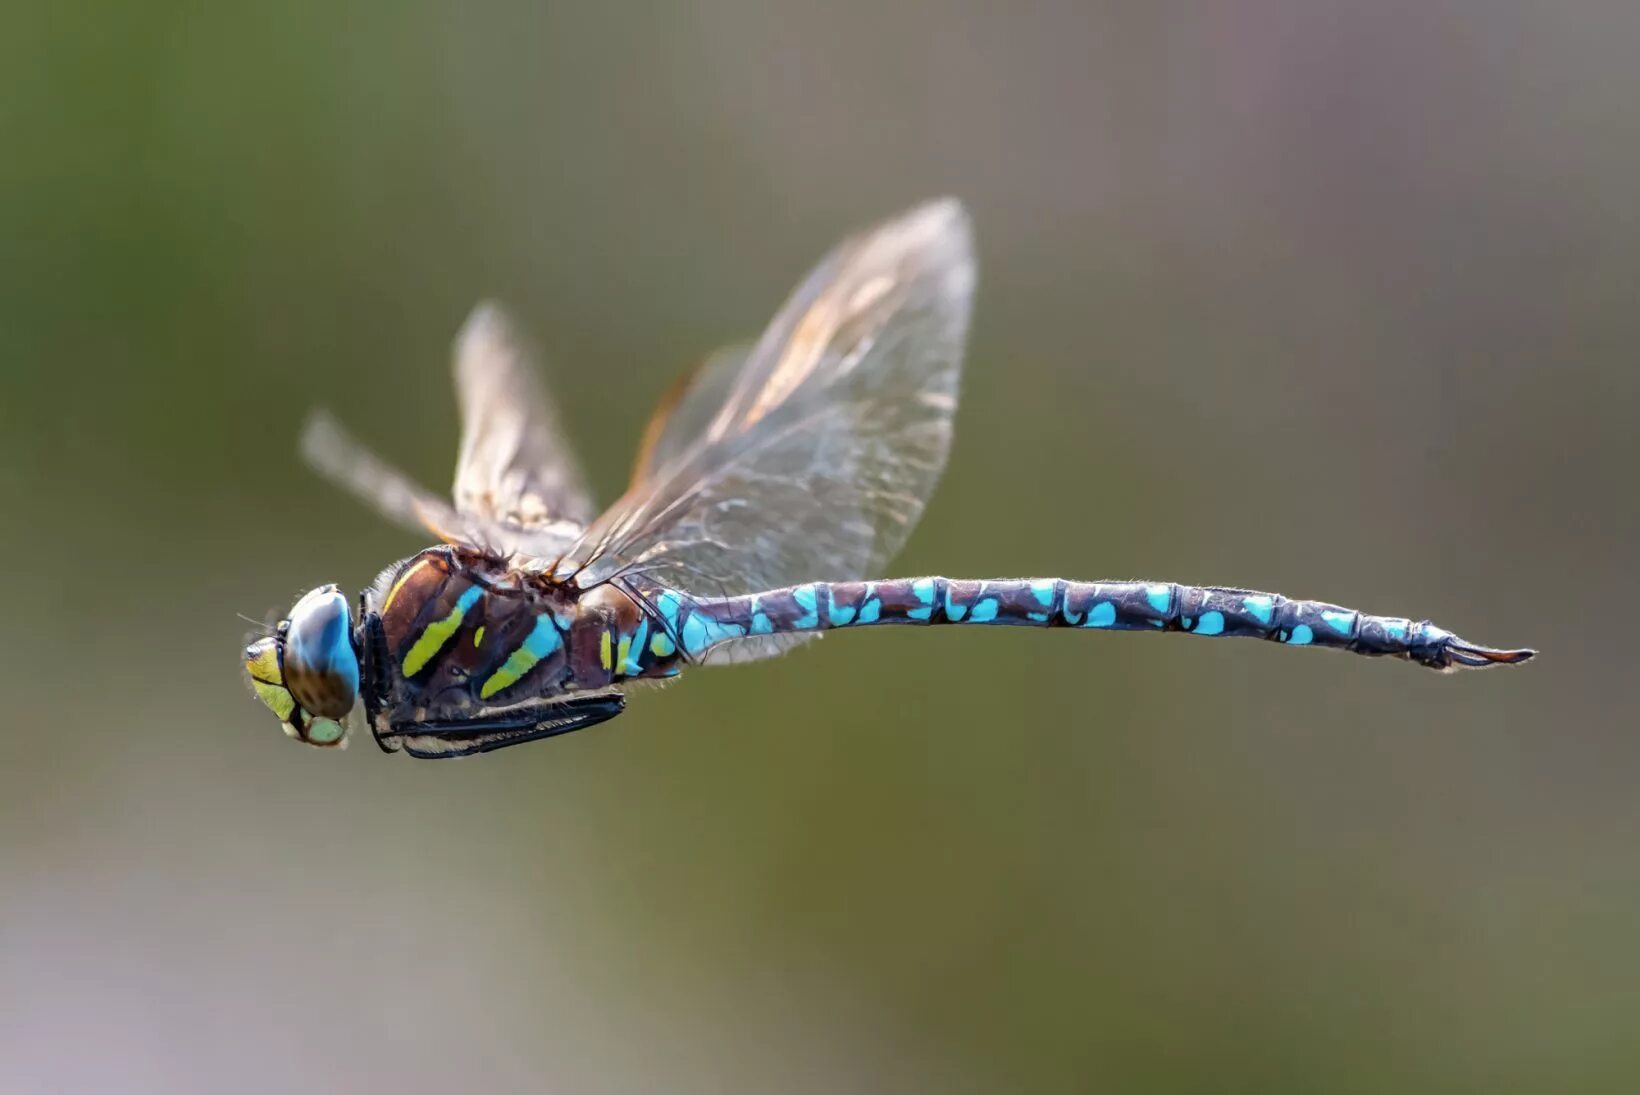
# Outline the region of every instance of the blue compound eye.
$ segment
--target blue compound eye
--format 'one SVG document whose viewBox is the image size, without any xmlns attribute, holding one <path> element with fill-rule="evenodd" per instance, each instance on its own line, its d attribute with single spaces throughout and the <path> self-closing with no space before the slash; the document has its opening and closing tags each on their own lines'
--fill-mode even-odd
<svg viewBox="0 0 1640 1095">
<path fill-rule="evenodd" d="M 301 708 L 320 718 L 339 720 L 347 715 L 356 702 L 359 684 L 359 665 L 352 641 L 350 612 L 347 601 L 332 584 L 309 592 L 291 609 L 288 631 L 284 638 L 283 665 L 284 685 Z"/>
</svg>

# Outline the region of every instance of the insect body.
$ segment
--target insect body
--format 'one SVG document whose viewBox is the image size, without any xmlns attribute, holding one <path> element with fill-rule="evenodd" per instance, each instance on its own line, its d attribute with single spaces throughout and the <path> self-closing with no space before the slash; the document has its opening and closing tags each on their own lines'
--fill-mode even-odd
<svg viewBox="0 0 1640 1095">
<path fill-rule="evenodd" d="M 1085 582 L 1060 579 L 954 580 L 941 577 L 864 580 L 900 549 L 947 459 L 973 279 L 968 223 L 959 205 L 948 201 L 925 206 L 843 243 L 810 274 L 753 347 L 717 354 L 666 399 L 646 433 L 627 494 L 597 517 L 515 331 L 494 306 L 480 306 L 457 340 L 455 368 L 464 432 L 452 501 L 439 500 L 357 445 L 327 417 L 313 419 L 303 440 L 309 462 L 393 518 L 431 528 L 443 542 L 389 568 L 361 597 L 356 618 L 333 585 L 306 594 L 277 629 L 244 652 L 254 689 L 292 736 L 321 747 L 346 743 L 345 721 L 358 700 L 380 747 L 422 757 L 465 756 L 593 725 L 620 714 L 628 685 L 672 677 L 693 664 L 755 660 L 782 652 L 822 631 L 885 625 L 1002 625 L 1239 636 L 1399 657 L 1441 670 L 1524 662 L 1533 651 L 1482 648 L 1431 624 L 1247 590 L 1156 582 Z"/>
</svg>

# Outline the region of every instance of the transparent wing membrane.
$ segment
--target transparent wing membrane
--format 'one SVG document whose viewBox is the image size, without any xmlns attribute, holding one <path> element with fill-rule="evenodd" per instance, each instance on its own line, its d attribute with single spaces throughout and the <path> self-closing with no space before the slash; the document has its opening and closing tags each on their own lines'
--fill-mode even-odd
<svg viewBox="0 0 1640 1095">
<path fill-rule="evenodd" d="M 841 244 L 808 276 L 743 360 L 727 354 L 709 363 L 679 397 L 645 448 L 633 489 L 594 524 L 558 565 L 560 573 L 578 573 L 583 587 L 621 574 L 704 595 L 725 595 L 810 581 L 855 578 L 883 565 L 904 544 L 947 460 L 974 279 L 969 220 L 956 201 L 928 204 Z M 726 646 L 722 656 L 734 660 L 772 652 L 795 639 L 782 635 Z"/>
<path fill-rule="evenodd" d="M 450 505 L 378 457 L 349 434 L 328 412 L 321 410 L 310 415 L 304 427 L 300 442 L 300 452 L 309 465 L 332 482 L 363 500 L 391 521 L 419 531 L 430 530 L 440 534 L 460 527 L 460 519 Z"/>
<path fill-rule="evenodd" d="M 457 510 L 488 525 L 536 531 L 563 522 L 584 526 L 593 514 L 592 501 L 577 463 L 565 439 L 556 412 L 530 361 L 530 355 L 515 325 L 497 305 L 485 303 L 474 310 L 456 340 L 454 363 L 455 382 L 462 421 L 462 437 L 453 490 Z"/>
<path fill-rule="evenodd" d="M 702 361 L 695 370 L 682 376 L 661 400 L 645 430 L 634 464 L 631 491 L 644 490 L 656 481 L 672 463 L 689 450 L 722 408 L 752 349 L 749 345 L 741 344 L 720 349 Z"/>
<path fill-rule="evenodd" d="M 312 415 L 304 428 L 300 451 L 311 466 L 397 523 L 432 532 L 445 540 L 470 542 L 506 553 L 555 557 L 583 531 L 592 507 L 578 468 L 562 436 L 554 408 L 532 369 L 522 340 L 503 312 L 494 304 L 481 304 L 470 316 L 455 343 L 454 374 L 462 421 L 462 438 L 453 494 L 455 505 L 437 497 L 364 447 L 324 410 Z"/>
</svg>

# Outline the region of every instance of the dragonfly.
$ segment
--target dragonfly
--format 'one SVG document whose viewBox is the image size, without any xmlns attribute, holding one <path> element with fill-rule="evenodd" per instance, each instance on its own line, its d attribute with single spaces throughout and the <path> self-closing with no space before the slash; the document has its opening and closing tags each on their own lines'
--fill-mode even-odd
<svg viewBox="0 0 1640 1095">
<path fill-rule="evenodd" d="M 389 518 L 436 535 L 438 543 L 386 568 L 353 607 L 334 583 L 311 590 L 243 658 L 254 691 L 292 738 L 320 748 L 345 745 L 357 706 L 381 749 L 422 758 L 461 758 L 593 726 L 619 716 L 634 685 L 667 680 L 694 666 L 750 662 L 784 653 L 826 632 L 885 626 L 1004 626 L 1244 637 L 1398 658 L 1442 671 L 1520 664 L 1536 652 L 1479 646 L 1433 624 L 1252 590 L 1143 580 L 877 578 L 914 528 L 948 458 L 975 281 L 971 226 L 963 206 L 949 199 L 928 203 L 844 240 L 809 273 L 754 344 L 715 353 L 668 392 L 644 433 L 627 491 L 599 514 L 518 328 L 495 304 L 479 305 L 455 340 L 454 373 L 462 430 L 452 498 L 440 498 L 366 449 L 324 412 L 308 420 L 300 448 L 311 465 Z"/>
</svg>

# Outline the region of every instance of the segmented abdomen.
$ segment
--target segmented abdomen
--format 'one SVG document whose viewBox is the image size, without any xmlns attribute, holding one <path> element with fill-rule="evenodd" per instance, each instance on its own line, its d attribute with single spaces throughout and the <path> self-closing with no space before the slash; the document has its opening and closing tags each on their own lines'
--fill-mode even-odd
<svg viewBox="0 0 1640 1095">
<path fill-rule="evenodd" d="M 1531 651 L 1502 651 L 1470 644 L 1430 622 L 1370 615 L 1336 605 L 1250 590 L 1141 581 L 1085 582 L 1057 579 L 953 580 L 941 576 L 868 582 L 814 583 L 747 596 L 691 602 L 679 632 L 686 657 L 699 657 L 717 643 L 737 636 L 890 624 L 946 624 L 1054 627 L 1136 631 L 1181 631 L 1196 635 L 1262 638 L 1290 645 L 1344 649 L 1361 654 L 1400 656 L 1439 669 L 1519 662 L 1531 656 Z"/>
</svg>

